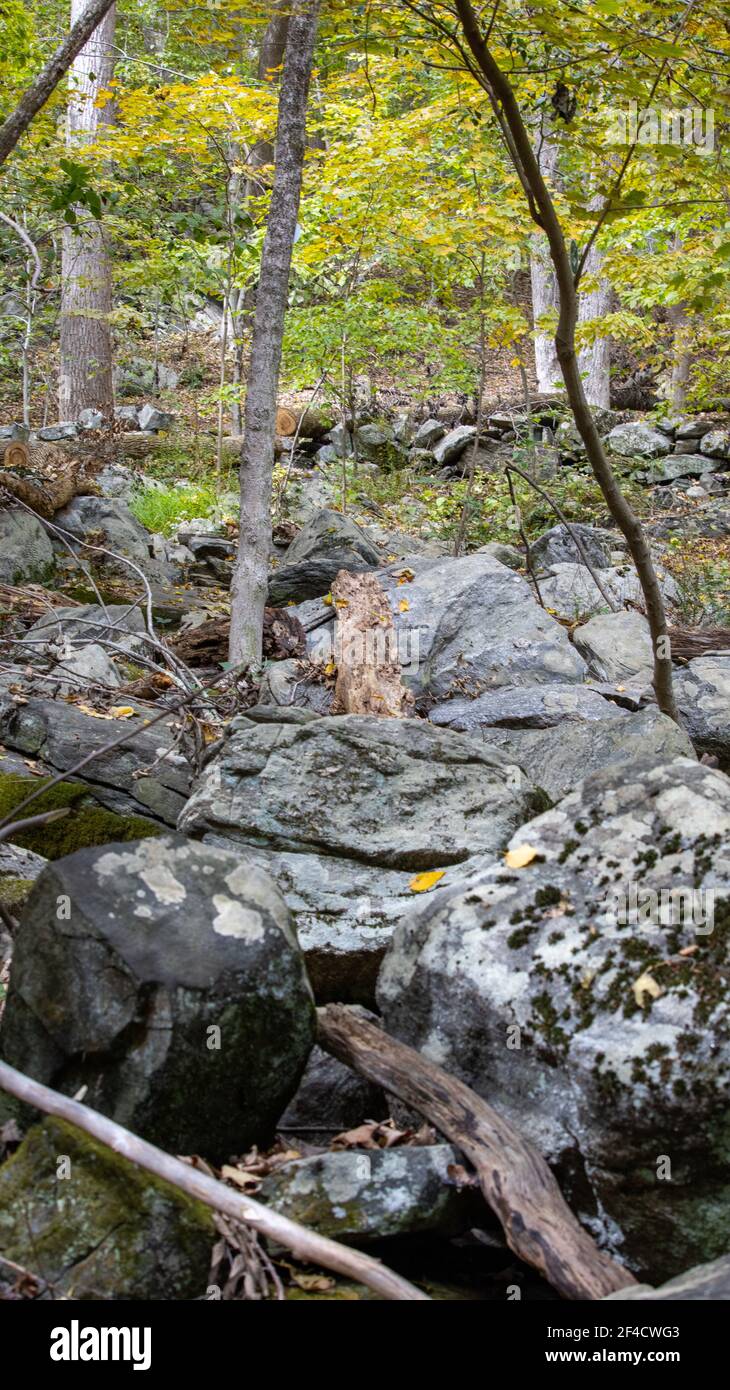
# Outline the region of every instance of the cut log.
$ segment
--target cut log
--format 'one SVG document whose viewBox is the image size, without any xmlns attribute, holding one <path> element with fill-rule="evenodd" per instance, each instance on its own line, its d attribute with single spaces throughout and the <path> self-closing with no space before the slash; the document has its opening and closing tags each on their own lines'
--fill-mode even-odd
<svg viewBox="0 0 730 1390">
<path fill-rule="evenodd" d="M 168 642 L 177 657 L 190 667 L 207 666 L 224 662 L 227 658 L 230 627 L 230 619 L 225 617 L 209 619 L 196 626 L 185 629 Z M 264 611 L 263 646 L 263 657 L 272 660 L 303 657 L 306 653 L 306 634 L 299 620 L 284 608 L 266 607 Z"/>
<path fill-rule="evenodd" d="M 71 456 L 62 448 L 53 443 L 39 443 L 29 446 L 25 443 L 13 442 L 4 450 L 0 472 L 0 487 L 44 518 L 50 519 L 82 489 L 82 461 Z"/>
<path fill-rule="evenodd" d="M 384 1300 L 411 1301 L 430 1301 L 427 1295 L 369 1255 L 350 1249 L 299 1224 L 268 1207 L 234 1191 L 223 1183 L 151 1144 L 120 1125 L 86 1106 L 39 1083 L 0 1061 L 0 1087 L 30 1106 L 66 1121 L 87 1133 L 117 1154 L 233 1220 L 242 1222 L 291 1251 L 298 1258 L 335 1271 L 370 1288 Z"/>
<path fill-rule="evenodd" d="M 501 1222 L 508 1245 L 518 1257 L 535 1268 L 566 1299 L 593 1300 L 637 1283 L 632 1274 L 600 1249 L 571 1212 L 545 1159 L 521 1134 L 469 1088 L 434 1063 L 342 1005 L 332 1004 L 318 1010 L 318 1041 L 320 1046 L 351 1068 L 415 1109 L 464 1152 L 477 1172 L 484 1197 Z"/>
<path fill-rule="evenodd" d="M 372 573 L 357 573 L 341 570 L 332 586 L 332 596 L 336 611 L 337 621 L 335 643 L 337 675 L 333 713 L 378 715 L 384 717 L 406 717 L 412 711 L 413 695 L 404 685 L 398 651 L 398 640 L 389 603 L 381 584 Z"/>
<path fill-rule="evenodd" d="M 276 421 L 276 434 L 285 437 L 292 437 L 298 432 L 300 438 L 315 441 L 320 439 L 332 429 L 335 423 L 334 417 L 326 412 L 312 408 L 301 410 L 291 407 L 278 407 Z"/>
</svg>

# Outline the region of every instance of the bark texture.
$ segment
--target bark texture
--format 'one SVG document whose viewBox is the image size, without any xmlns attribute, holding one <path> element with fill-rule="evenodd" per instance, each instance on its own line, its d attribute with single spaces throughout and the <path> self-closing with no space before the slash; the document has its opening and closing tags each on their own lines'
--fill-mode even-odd
<svg viewBox="0 0 730 1390">
<path fill-rule="evenodd" d="M 544 233 L 535 233 L 531 239 L 530 265 L 533 315 L 535 366 L 538 391 L 544 394 L 549 394 L 562 387 L 562 377 L 555 347 L 554 334 L 540 330 L 537 325 L 543 315 L 559 313 L 559 299 L 557 282 L 550 256 L 549 246 Z M 558 146 L 549 137 L 545 131 L 541 129 L 536 144 L 536 154 L 544 178 L 551 183 L 555 181 L 557 174 Z"/>
<path fill-rule="evenodd" d="M 255 663 L 261 658 L 263 616 L 267 591 L 267 574 L 271 535 L 271 487 L 273 467 L 278 385 L 290 270 L 300 201 L 306 136 L 306 113 L 319 11 L 319 0 L 300 0 L 291 8 L 278 117 L 275 176 L 259 279 L 248 382 L 241 467 L 241 516 L 239 545 L 231 592 L 231 631 L 230 660 L 236 663 Z"/>
<path fill-rule="evenodd" d="M 111 268 L 102 224 L 85 209 L 77 208 L 77 226 L 64 226 L 62 248 L 62 297 L 60 331 L 59 411 L 61 420 L 75 420 L 84 408 L 98 408 L 107 419 L 113 410 L 111 313 L 112 307 Z M 68 107 L 66 144 L 71 158 L 77 157 L 80 147 L 95 136 L 98 126 L 110 120 L 110 108 L 97 109 L 96 101 L 111 79 L 114 65 L 113 46 L 115 27 L 115 10 L 112 6 L 73 63 Z M 72 23 L 83 14 L 89 0 L 72 0 Z"/>
<path fill-rule="evenodd" d="M 372 715 L 384 717 L 406 717 L 412 710 L 413 696 L 403 684 L 396 632 L 388 600 L 378 579 L 369 573 L 352 573 L 342 570 L 331 587 L 337 615 L 336 646 L 337 674 L 333 713 Z"/>
</svg>

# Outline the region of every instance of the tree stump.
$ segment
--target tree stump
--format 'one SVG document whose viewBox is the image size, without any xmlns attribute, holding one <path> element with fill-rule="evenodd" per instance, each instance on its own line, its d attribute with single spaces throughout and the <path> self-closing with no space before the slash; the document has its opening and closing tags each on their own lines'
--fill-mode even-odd
<svg viewBox="0 0 730 1390">
<path fill-rule="evenodd" d="M 409 716 L 413 705 L 413 695 L 403 684 L 397 636 L 388 600 L 376 576 L 371 573 L 352 573 L 342 569 L 331 588 L 336 611 L 336 651 L 337 675 L 333 713 L 367 714 L 395 718 Z"/>
</svg>

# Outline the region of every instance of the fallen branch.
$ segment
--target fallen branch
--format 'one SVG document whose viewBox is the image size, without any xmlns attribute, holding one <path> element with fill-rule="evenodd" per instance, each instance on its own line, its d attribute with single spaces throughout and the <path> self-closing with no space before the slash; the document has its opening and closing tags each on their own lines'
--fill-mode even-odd
<svg viewBox="0 0 730 1390">
<path fill-rule="evenodd" d="M 458 1146 L 475 1166 L 486 1201 L 501 1221 L 509 1247 L 521 1259 L 536 1268 L 551 1285 L 567 1299 L 597 1299 L 637 1282 L 631 1274 L 597 1247 L 592 1237 L 582 1228 L 564 1200 L 549 1166 L 536 1149 L 471 1089 L 417 1052 L 339 1004 L 318 1009 L 319 1043 L 322 1048 L 426 1117 L 440 1132 Z"/>
<path fill-rule="evenodd" d="M 234 1221 L 244 1223 L 262 1235 L 289 1249 L 297 1258 L 334 1271 L 365 1285 L 386 1300 L 429 1301 L 428 1296 L 372 1257 L 339 1244 L 304 1227 L 268 1207 L 234 1191 L 223 1183 L 161 1150 L 105 1116 L 35 1081 L 5 1063 L 0 1062 L 0 1087 L 26 1104 L 63 1120 L 89 1134 L 117 1154 Z"/>
</svg>

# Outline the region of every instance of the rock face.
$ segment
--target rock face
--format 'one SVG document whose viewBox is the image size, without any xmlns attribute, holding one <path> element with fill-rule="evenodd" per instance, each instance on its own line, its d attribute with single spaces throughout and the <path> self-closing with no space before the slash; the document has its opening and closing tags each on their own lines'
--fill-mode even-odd
<svg viewBox="0 0 730 1390">
<path fill-rule="evenodd" d="M 672 442 L 664 433 L 641 421 L 636 421 L 617 425 L 608 433 L 607 442 L 612 452 L 625 456 L 637 456 L 647 458 L 657 458 L 672 451 Z"/>
<path fill-rule="evenodd" d="M 586 567 L 581 564 L 562 563 L 553 565 L 549 577 L 539 579 L 540 592 L 547 607 L 564 617 L 571 619 L 608 611 L 609 605 Z M 638 577 L 633 567 L 626 566 L 602 569 L 599 574 L 602 587 L 619 607 L 627 602 L 643 604 L 643 596 Z M 678 596 L 676 584 L 660 569 L 658 573 L 665 599 L 672 603 Z"/>
<path fill-rule="evenodd" d="M 580 723 L 604 720 L 622 712 L 588 686 L 574 685 L 549 685 L 528 687 L 507 687 L 470 699 L 453 699 L 432 708 L 429 717 L 432 723 L 466 732 L 495 726 L 517 729 L 539 729 L 552 727 L 563 722 Z"/>
<path fill-rule="evenodd" d="M 54 1288 L 55 1297 L 82 1300 L 125 1300 L 146 1301 L 195 1299 L 205 1296 L 215 1231 L 211 1212 L 168 1184 L 141 1170 L 62 1122 L 49 1120 L 32 1128 L 17 1153 L 0 1168 L 0 1255 L 38 1273 Z M 67 1178 L 59 1178 L 59 1158 L 69 1159 Z"/>
<path fill-rule="evenodd" d="M 457 427 L 449 432 L 433 446 L 433 453 L 435 461 L 440 465 L 447 465 L 459 459 L 467 447 L 476 438 L 476 430 L 474 426 L 463 425 Z"/>
<path fill-rule="evenodd" d="M 119 746 L 101 754 L 83 770 L 83 779 L 101 804 L 116 812 L 142 814 L 173 826 L 188 796 L 191 779 L 190 764 L 177 747 L 174 730 L 165 721 L 147 730 L 141 717 L 124 721 L 130 732 L 135 734 L 133 747 Z M 103 749 L 121 729 L 121 722 L 109 722 L 91 717 L 75 706 L 61 701 L 32 697 L 24 704 L 16 704 L 0 682 L 0 739 L 11 749 L 37 758 L 57 771 L 66 771 L 94 749 Z"/>
<path fill-rule="evenodd" d="M 54 608 L 43 615 L 25 633 L 22 650 L 23 659 L 32 661 L 35 653 L 45 654 L 49 643 L 63 643 L 65 639 L 71 639 L 76 643 L 96 644 L 108 640 L 130 654 L 139 648 L 139 636 L 145 632 L 144 618 L 139 608 L 124 604 L 106 605 L 106 613 L 100 605 L 87 605 Z"/>
<path fill-rule="evenodd" d="M 458 1186 L 448 1169 L 463 1162 L 459 1151 L 446 1143 L 427 1146 L 400 1146 L 382 1150 L 330 1152 L 287 1164 L 264 1179 L 258 1197 L 280 1213 L 331 1238 L 358 1244 L 389 1237 L 425 1233 L 455 1236 L 467 1229 L 484 1209 L 474 1189 Z"/>
<path fill-rule="evenodd" d="M 530 549 L 534 564 L 548 567 L 560 563 L 584 563 L 583 556 L 574 538 L 577 535 L 588 558 L 595 568 L 600 569 L 610 566 L 610 554 L 616 543 L 613 533 L 581 523 L 573 523 L 569 528 L 563 524 L 556 525 L 540 537 Z"/>
<path fill-rule="evenodd" d="M 314 1038 L 314 1013 L 310 987 L 284 901 L 270 879 L 229 852 L 171 837 L 81 851 L 47 867 L 36 882 L 16 935 L 8 998 L 0 1032 L 2 1058 L 40 1080 L 72 1095 L 86 1084 L 88 1103 L 172 1153 L 200 1153 L 216 1161 L 271 1139 L 276 1121 L 295 1091 Z"/>
<path fill-rule="evenodd" d="M 608 772 L 588 777 L 572 795 L 519 831 L 511 846 L 529 845 L 536 853 L 526 868 L 511 869 L 502 861 L 430 896 L 405 918 L 393 939 L 381 971 L 378 994 L 386 1029 L 454 1072 L 516 1123 L 557 1167 L 564 1191 L 586 1224 L 639 1274 L 655 1282 L 726 1250 L 730 1116 L 730 1031 L 727 912 L 730 889 L 730 781 L 719 771 L 680 758 L 659 768 L 635 764 L 618 781 Z"/>
<path fill-rule="evenodd" d="M 380 562 L 379 553 L 364 531 L 347 517 L 335 511 L 324 508 L 311 515 L 286 551 L 283 564 L 270 576 L 268 598 L 270 605 L 277 606 L 294 600 L 299 602 L 326 594 L 339 571 L 343 569 L 357 571 L 372 568 Z"/>
<path fill-rule="evenodd" d="M 49 538 L 40 521 L 34 516 L 17 508 L 0 510 L 0 583 L 17 584 L 24 582 L 46 582 L 51 575 L 54 567 L 54 552 Z"/>
<path fill-rule="evenodd" d="M 134 516 L 125 502 L 118 499 L 88 496 L 77 496 L 64 508 L 55 515 L 55 524 L 69 532 L 72 537 L 102 546 L 132 560 L 146 569 L 150 560 L 149 536 L 146 530 Z"/>
<path fill-rule="evenodd" d="M 352 716 L 317 718 L 306 710 L 257 708 L 231 722 L 227 739 L 204 768 L 178 823 L 186 834 L 213 836 L 217 843 L 235 842 L 240 856 L 267 868 L 279 884 L 295 917 L 317 998 L 371 1003 L 374 974 L 392 925 L 412 895 L 409 883 L 418 872 L 445 868 L 498 848 L 519 824 L 533 800 L 533 789 L 500 752 L 419 720 Z"/>
<path fill-rule="evenodd" d="M 721 767 L 727 771 L 730 767 L 730 653 L 719 653 L 695 658 L 675 677 L 677 702 L 690 736 L 699 750 L 717 756 Z"/>
<path fill-rule="evenodd" d="M 588 775 L 606 768 L 618 779 L 640 759 L 658 764 L 679 756 L 694 758 L 693 747 L 686 733 L 653 705 L 638 713 L 628 714 L 618 706 L 605 701 L 606 712 L 603 720 L 572 723 L 564 721 L 550 728 L 515 730 L 484 728 L 481 735 L 500 748 L 553 802 L 563 797 Z"/>
<path fill-rule="evenodd" d="M 649 683 L 653 675 L 653 650 L 648 622 L 643 615 L 635 611 L 598 614 L 573 631 L 573 642 L 586 661 L 591 675 L 605 682 L 620 683 L 640 675 L 642 683 Z"/>
<path fill-rule="evenodd" d="M 279 1131 L 316 1136 L 317 1142 L 323 1142 L 323 1132 L 329 1131 L 333 1136 L 369 1120 L 382 1120 L 388 1116 L 388 1108 L 384 1093 L 316 1045 L 312 1050 L 298 1090 L 277 1125 Z"/>
</svg>

